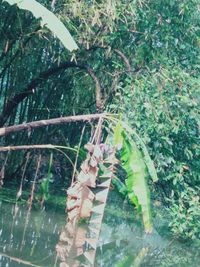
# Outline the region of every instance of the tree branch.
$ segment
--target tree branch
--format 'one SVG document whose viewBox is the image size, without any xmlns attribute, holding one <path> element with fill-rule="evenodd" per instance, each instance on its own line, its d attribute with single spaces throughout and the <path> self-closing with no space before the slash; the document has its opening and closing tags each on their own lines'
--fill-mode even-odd
<svg viewBox="0 0 200 267">
<path fill-rule="evenodd" d="M 23 260 L 23 259 L 11 256 L 4 253 L 0 252 L 0 255 L 4 257 L 8 258 L 12 261 L 14 261 L 20 264 L 20 263 L 23 264 L 34 267 L 43 267 L 38 265 L 37 265 L 25 260 Z"/>
<path fill-rule="evenodd" d="M 100 84 L 96 76 L 93 71 L 90 67 L 72 62 L 64 62 L 58 66 L 49 68 L 48 70 L 41 73 L 40 74 L 37 78 L 33 79 L 23 91 L 17 94 L 11 99 L 8 101 L 4 109 L 0 115 L 0 127 L 2 127 L 8 119 L 12 112 L 18 105 L 20 103 L 27 97 L 32 94 L 33 94 L 34 89 L 43 81 L 47 79 L 51 76 L 55 74 L 64 69 L 71 68 L 78 68 L 87 71 L 94 81 L 96 86 L 96 106 L 97 110 L 101 110 L 102 104 L 101 89 Z"/>
<path fill-rule="evenodd" d="M 12 151 L 23 150 L 38 149 L 53 149 L 58 148 L 60 147 L 55 145 L 49 144 L 43 144 L 41 145 L 28 145 L 14 146 L 10 146 L 0 147 L 0 152 L 5 152 Z"/>
<path fill-rule="evenodd" d="M 127 71 L 130 72 L 131 72 L 131 66 L 128 59 L 123 52 L 118 49 L 114 49 L 115 53 L 116 53 L 121 57 L 125 64 L 127 68 Z"/>
<path fill-rule="evenodd" d="M 96 114 L 82 115 L 70 116 L 57 118 L 45 120 L 36 121 L 22 124 L 12 126 L 1 128 L 0 129 L 0 136 L 4 136 L 10 133 L 19 131 L 27 129 L 30 130 L 34 128 L 44 127 L 45 126 L 52 125 L 56 125 L 66 123 L 81 121 L 87 121 L 96 120 L 100 118 L 104 118 L 109 114 L 105 113 L 100 113 L 102 114 Z"/>
<path fill-rule="evenodd" d="M 114 52 L 119 56 L 120 56 L 124 63 L 125 63 L 127 71 L 129 72 L 133 72 L 132 71 L 131 65 L 128 59 L 122 51 L 118 49 L 114 49 L 110 51 Z M 90 47 L 87 51 L 89 51 L 99 49 L 108 49 L 108 46 L 94 46 Z"/>
</svg>

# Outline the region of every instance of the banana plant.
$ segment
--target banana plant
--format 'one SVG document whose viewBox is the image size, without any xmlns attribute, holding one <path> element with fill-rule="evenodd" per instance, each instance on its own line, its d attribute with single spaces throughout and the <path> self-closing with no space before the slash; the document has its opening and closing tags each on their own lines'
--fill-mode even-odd
<svg viewBox="0 0 200 267">
<path fill-rule="evenodd" d="M 127 194 L 130 200 L 134 205 L 141 212 L 146 233 L 152 233 L 152 228 L 150 202 L 150 196 L 147 181 L 148 175 L 156 174 L 154 167 L 153 162 L 149 162 L 150 157 L 143 152 L 144 148 L 140 150 L 137 144 L 129 131 L 123 126 L 121 121 L 118 120 L 114 127 L 113 134 L 110 134 L 105 143 L 89 143 L 85 145 L 87 152 L 87 156 L 81 165 L 81 169 L 67 192 L 67 208 L 68 216 L 66 225 L 60 236 L 60 239 L 56 247 L 58 257 L 61 261 L 61 265 L 74 267 L 83 266 L 87 267 L 94 266 L 95 257 L 99 235 L 110 186 L 112 181 L 121 191 L 121 194 L 125 196 Z M 115 173 L 116 167 L 120 162 L 116 157 L 117 154 L 126 173 L 125 185 L 117 178 Z M 148 171 L 150 165 L 151 170 Z M 145 156 L 148 159 L 145 161 Z"/>
<path fill-rule="evenodd" d="M 149 174 L 153 174 L 152 180 L 157 180 L 157 175 L 155 178 L 155 169 L 153 164 L 148 154 L 145 162 L 145 154 L 141 152 L 128 131 L 122 126 L 122 122 L 118 122 L 114 130 L 114 143 L 115 147 L 119 150 L 119 156 L 122 162 L 122 166 L 126 172 L 126 177 L 125 184 L 128 192 L 128 196 L 130 200 L 142 214 L 143 221 L 146 233 L 152 232 L 151 212 L 150 205 L 150 195 L 147 183 L 147 179 Z"/>
<path fill-rule="evenodd" d="M 67 29 L 61 21 L 50 11 L 38 2 L 35 0 L 3 0 L 12 5 L 16 4 L 20 9 L 28 10 L 29 11 L 33 14 L 35 18 L 41 18 L 40 22 L 42 27 L 44 26 L 46 27 L 61 41 L 65 48 L 66 48 L 70 51 L 76 50 L 79 48 L 78 47 L 75 41 Z"/>
</svg>

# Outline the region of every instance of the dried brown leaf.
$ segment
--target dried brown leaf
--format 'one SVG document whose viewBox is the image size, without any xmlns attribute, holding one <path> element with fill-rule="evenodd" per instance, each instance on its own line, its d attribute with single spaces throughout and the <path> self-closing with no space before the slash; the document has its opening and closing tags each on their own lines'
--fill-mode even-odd
<svg viewBox="0 0 200 267">
<path fill-rule="evenodd" d="M 105 203 L 105 201 L 106 201 L 109 189 L 110 188 L 108 188 L 104 189 L 104 190 L 97 193 L 96 192 L 95 199 L 95 200 L 100 202 Z"/>
<path fill-rule="evenodd" d="M 86 229 L 82 227 L 78 227 L 77 231 L 76 232 L 76 236 L 75 243 L 74 243 L 76 247 L 77 248 L 81 247 L 83 252 L 83 248 L 82 247 L 85 242 L 86 236 Z"/>
<path fill-rule="evenodd" d="M 71 221 L 78 217 L 79 213 L 79 210 L 80 209 L 76 208 L 72 210 L 68 213 L 68 217 L 69 221 Z"/>
<path fill-rule="evenodd" d="M 89 245 L 95 249 L 96 249 L 98 240 L 98 238 L 86 238 L 86 240 L 85 240 L 88 245 Z"/>
<path fill-rule="evenodd" d="M 89 171 L 90 165 L 89 164 L 89 160 L 85 160 L 81 165 L 81 169 L 84 173 L 88 173 Z"/>
<path fill-rule="evenodd" d="M 67 202 L 67 210 L 69 213 L 72 209 L 76 208 L 79 208 L 81 204 L 81 203 L 80 199 L 73 199 L 69 198 Z"/>
<path fill-rule="evenodd" d="M 111 179 L 109 179 L 107 180 L 102 183 L 97 186 L 99 187 L 110 187 Z"/>
<path fill-rule="evenodd" d="M 60 259 L 66 259 L 62 261 L 72 267 L 79 266 L 89 266 L 94 264 L 95 254 L 104 212 L 107 197 L 112 177 L 113 177 L 114 165 L 117 161 L 114 155 L 114 151 L 109 152 L 110 155 L 103 162 L 103 154 L 108 154 L 108 151 L 101 149 L 100 145 L 94 145 L 89 143 L 84 147 L 89 151 L 88 156 L 81 166 L 81 170 L 76 179 L 76 182 L 67 190 L 68 196 L 67 206 L 68 214 L 68 219 L 67 224 L 64 230 L 66 232 L 60 238 L 61 246 L 65 245 L 65 250 L 63 249 L 59 252 L 58 248 L 58 256 L 60 254 Z M 99 180 L 100 184 L 96 184 L 96 180 L 98 175 L 100 164 L 103 164 L 103 169 L 104 173 Z M 83 228 L 79 223 L 81 218 L 88 218 L 89 221 L 87 229 Z M 88 264 L 77 262 L 78 258 L 76 257 L 83 255 L 89 262 Z M 95 195 L 90 188 L 98 187 L 98 191 Z M 94 206 L 94 200 L 102 204 Z M 86 250 L 84 253 L 84 244 L 88 245 Z M 65 252 L 65 256 L 61 254 Z"/>
<path fill-rule="evenodd" d="M 85 199 L 82 204 L 80 212 L 80 217 L 82 218 L 86 218 L 90 217 L 92 209 L 93 204 L 91 200 L 87 199 Z"/>
<path fill-rule="evenodd" d="M 96 237 L 97 236 L 98 238 L 99 233 L 99 229 L 97 229 L 91 226 L 88 227 L 90 236 L 94 238 L 94 235 Z"/>
<path fill-rule="evenodd" d="M 93 264 L 94 263 L 96 250 L 91 249 L 91 250 L 85 252 L 84 255 L 86 258 L 90 263 L 91 264 Z"/>
<path fill-rule="evenodd" d="M 97 146 L 94 147 L 93 158 L 94 156 L 99 163 L 103 158 L 103 154 L 101 148 L 100 150 L 100 146 L 95 145 Z"/>
<path fill-rule="evenodd" d="M 102 204 L 95 206 L 92 208 L 92 212 L 99 214 L 103 214 L 105 206 L 105 204 Z"/>
<path fill-rule="evenodd" d="M 98 164 L 98 162 L 95 157 L 91 157 L 90 164 L 91 167 L 96 167 Z"/>
<path fill-rule="evenodd" d="M 92 154 L 94 150 L 94 145 L 90 143 L 88 143 L 84 145 L 85 149 L 89 151 L 88 152 Z"/>
</svg>

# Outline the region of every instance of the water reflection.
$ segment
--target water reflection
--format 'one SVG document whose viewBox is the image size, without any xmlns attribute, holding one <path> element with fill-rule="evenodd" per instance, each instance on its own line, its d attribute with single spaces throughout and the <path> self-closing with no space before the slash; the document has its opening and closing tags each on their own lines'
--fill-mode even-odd
<svg viewBox="0 0 200 267">
<path fill-rule="evenodd" d="M 56 253 L 55 252 L 55 246 L 57 242 L 59 234 L 65 219 L 64 211 L 62 212 L 49 209 L 50 210 L 35 210 L 37 209 L 28 210 L 26 205 L 20 206 L 18 207 L 18 211 L 16 214 L 16 206 L 2 202 L 0 204 L 0 249 L 1 260 L 0 264 L 1 267 L 26 266 L 54 266 Z"/>
<path fill-rule="evenodd" d="M 167 234 L 167 228 L 163 216 L 157 216 L 154 221 L 155 228 L 152 235 L 145 235 L 143 229 L 138 220 L 133 223 L 134 216 L 132 208 L 127 204 L 123 204 L 123 201 L 111 193 L 104 217 L 104 221 L 100 237 L 98 244 L 95 267 L 126 267 L 124 266 L 145 267 L 186 266 L 199 267 L 199 263 L 200 253 L 198 248 L 191 243 L 184 243 L 171 238 Z M 16 205 L 4 202 L 1 199 L 0 204 L 0 267 L 22 267 L 35 266 L 56 267 L 61 265 L 57 258 L 55 248 L 59 240 L 59 236 L 66 222 L 66 216 L 64 210 L 50 205 L 43 209 L 33 207 L 29 212 L 26 204 L 16 206 Z"/>
</svg>

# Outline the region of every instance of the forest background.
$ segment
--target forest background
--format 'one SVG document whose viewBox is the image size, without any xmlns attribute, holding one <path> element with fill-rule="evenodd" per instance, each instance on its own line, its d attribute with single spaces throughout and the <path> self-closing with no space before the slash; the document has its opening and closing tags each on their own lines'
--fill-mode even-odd
<svg viewBox="0 0 200 267">
<path fill-rule="evenodd" d="M 78 45 L 79 49 L 71 53 L 66 50 L 59 41 L 46 29 L 41 27 L 39 22 L 31 14 L 1 1 L 0 10 L 1 17 L 0 26 L 0 110 L 0 127 L 38 120 L 81 114 L 90 114 L 99 111 L 122 114 L 143 140 L 154 162 L 160 180 L 155 184 L 150 184 L 151 194 L 168 208 L 171 218 L 170 227 L 174 233 L 182 238 L 200 239 L 200 233 L 200 160 L 199 130 L 200 116 L 199 112 L 200 94 L 200 64 L 200 0 L 152 0 L 142 0 L 120 1 L 116 0 L 98 1 L 78 1 L 74 0 L 64 1 L 50 1 L 40 0 L 39 2 L 51 10 L 66 26 Z M 11 134 L 1 139 L 1 145 L 44 144 L 51 144 L 74 147 L 78 145 L 84 123 L 78 122 L 65 126 L 49 126 L 45 128 Z M 26 152 L 19 151 L 10 154 L 5 158 L 5 154 L 1 155 L 2 166 L 5 166 L 5 182 L 21 176 Z M 70 177 L 71 167 L 59 153 L 53 167 L 55 174 L 60 177 L 59 182 L 71 183 L 66 177 Z M 90 127 L 86 128 L 83 143 L 89 139 L 90 133 Z M 96 93 L 99 89 L 101 93 L 101 101 L 97 104 Z M 13 98 L 15 105 L 8 105 Z M 30 173 L 33 167 L 30 163 L 29 167 Z M 32 152 L 33 159 L 36 152 Z"/>
</svg>

